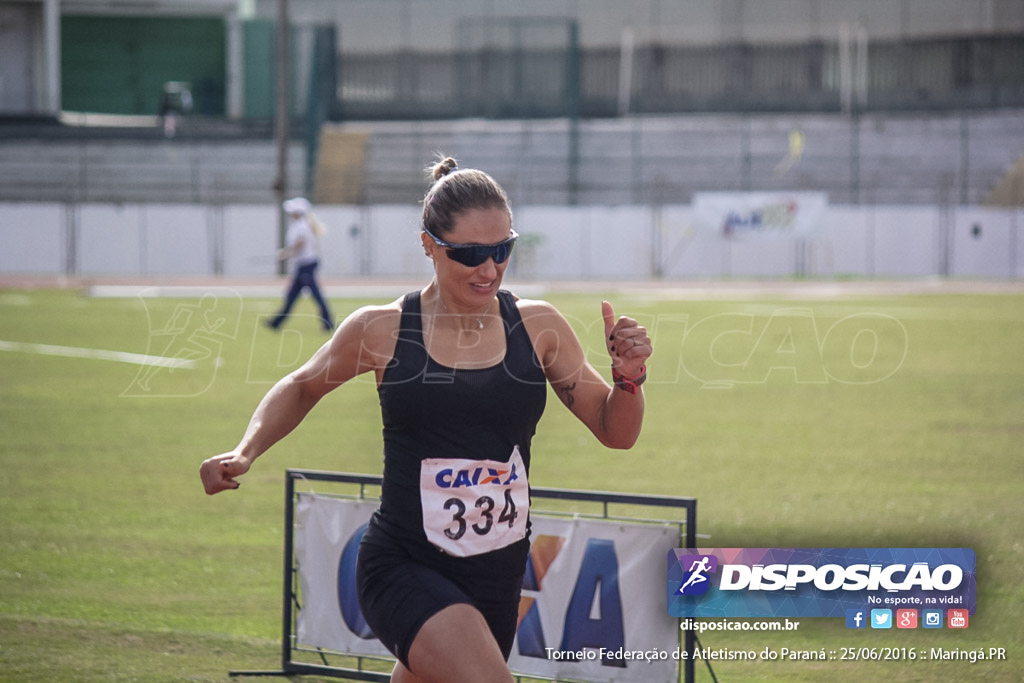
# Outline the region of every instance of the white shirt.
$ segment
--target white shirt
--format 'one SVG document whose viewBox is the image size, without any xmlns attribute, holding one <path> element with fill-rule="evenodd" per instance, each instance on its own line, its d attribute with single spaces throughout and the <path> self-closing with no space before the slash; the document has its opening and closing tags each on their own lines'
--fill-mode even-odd
<svg viewBox="0 0 1024 683">
<path fill-rule="evenodd" d="M 296 267 L 308 264 L 319 260 L 319 242 L 306 217 L 301 217 L 291 221 L 286 234 L 286 243 L 289 248 L 294 248 L 302 241 L 302 246 L 291 258 L 292 264 Z"/>
</svg>

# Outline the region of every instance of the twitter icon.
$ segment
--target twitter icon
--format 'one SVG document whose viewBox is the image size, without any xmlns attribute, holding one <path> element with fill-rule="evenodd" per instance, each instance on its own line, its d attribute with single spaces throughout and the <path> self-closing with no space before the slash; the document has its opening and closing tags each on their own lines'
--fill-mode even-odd
<svg viewBox="0 0 1024 683">
<path fill-rule="evenodd" d="M 892 611 L 889 609 L 873 609 L 871 612 L 871 626 L 875 629 L 892 629 Z"/>
</svg>

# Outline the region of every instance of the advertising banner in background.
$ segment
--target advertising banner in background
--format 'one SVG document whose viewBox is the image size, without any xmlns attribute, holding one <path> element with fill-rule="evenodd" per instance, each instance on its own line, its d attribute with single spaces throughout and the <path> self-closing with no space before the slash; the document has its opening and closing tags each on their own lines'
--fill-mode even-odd
<svg viewBox="0 0 1024 683">
<path fill-rule="evenodd" d="M 786 193 L 782 192 L 711 192 L 707 193 L 696 193 L 693 200 L 694 220 L 697 229 L 706 234 L 715 234 L 730 238 L 757 238 L 808 237 L 820 231 L 828 204 L 827 195 L 823 193 L 803 192 Z"/>
<path fill-rule="evenodd" d="M 374 636 L 366 624 L 358 603 L 355 579 L 356 555 L 360 541 L 372 514 L 379 507 L 376 501 L 343 500 L 300 492 L 295 509 L 294 552 L 298 568 L 301 596 L 296 626 L 296 636 L 299 643 L 341 652 L 371 656 L 391 656 L 389 652 Z"/>
<path fill-rule="evenodd" d="M 623 683 L 652 683 L 677 680 L 679 635 L 678 622 L 667 615 L 662 594 L 651 588 L 664 579 L 662 562 L 679 532 L 678 527 L 538 517 L 533 518 L 531 551 L 520 609 L 521 619 L 510 664 L 513 671 L 550 678 Z"/>
<path fill-rule="evenodd" d="M 510 662 L 513 672 L 540 677 L 623 683 L 653 683 L 678 680 L 679 634 L 678 621 L 667 614 L 664 601 L 665 557 L 679 542 L 679 526 L 532 516 L 531 548 L 520 607 L 520 622 Z M 301 590 L 301 604 L 296 631 L 298 643 L 353 655 L 390 656 L 367 628 L 358 605 L 355 584 L 356 549 L 377 501 L 354 501 L 300 493 L 295 508 L 295 553 Z"/>
</svg>

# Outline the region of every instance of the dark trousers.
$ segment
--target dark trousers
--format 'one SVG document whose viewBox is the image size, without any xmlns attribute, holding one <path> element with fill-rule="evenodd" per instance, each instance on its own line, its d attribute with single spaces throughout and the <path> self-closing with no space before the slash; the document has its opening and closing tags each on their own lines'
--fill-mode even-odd
<svg viewBox="0 0 1024 683">
<path fill-rule="evenodd" d="M 319 308 L 321 321 L 325 330 L 333 330 L 333 322 L 330 311 L 319 287 L 315 273 L 318 266 L 318 261 L 298 266 L 294 274 L 282 307 L 279 313 L 270 321 L 269 326 L 276 329 L 284 322 L 301 293 L 303 289 L 307 289 Z"/>
</svg>

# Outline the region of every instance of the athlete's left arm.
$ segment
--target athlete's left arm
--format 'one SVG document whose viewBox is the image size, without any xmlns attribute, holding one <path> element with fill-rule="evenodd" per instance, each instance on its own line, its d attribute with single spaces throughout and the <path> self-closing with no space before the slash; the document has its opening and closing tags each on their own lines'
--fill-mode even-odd
<svg viewBox="0 0 1024 683">
<path fill-rule="evenodd" d="M 592 431 L 602 444 L 612 448 L 631 448 L 639 436 L 644 414 L 644 396 L 642 388 L 635 386 L 632 392 L 623 387 L 610 385 L 586 358 L 586 353 L 571 326 L 559 311 L 545 301 L 519 301 L 525 325 L 548 380 L 565 406 Z M 615 372 L 626 378 L 637 379 L 644 373 L 646 360 L 652 354 L 652 346 L 646 330 L 633 319 L 626 317 L 615 318 L 612 306 L 607 302 L 603 302 L 604 341 Z"/>
</svg>

